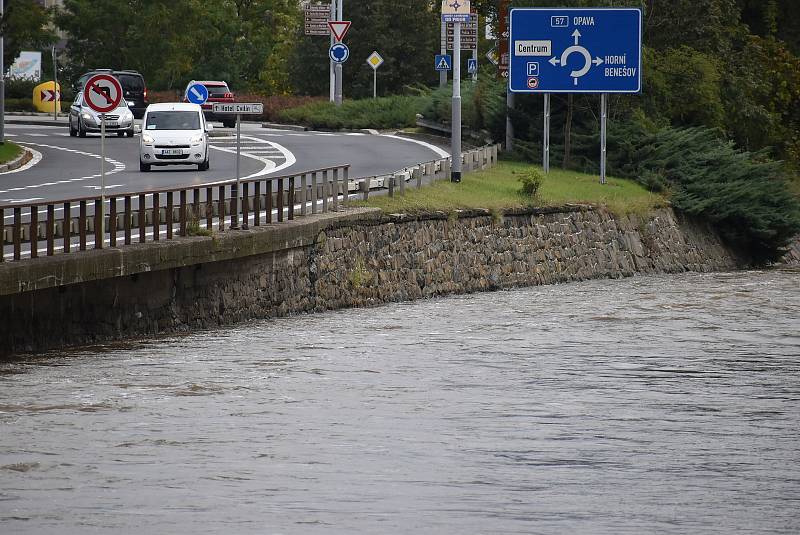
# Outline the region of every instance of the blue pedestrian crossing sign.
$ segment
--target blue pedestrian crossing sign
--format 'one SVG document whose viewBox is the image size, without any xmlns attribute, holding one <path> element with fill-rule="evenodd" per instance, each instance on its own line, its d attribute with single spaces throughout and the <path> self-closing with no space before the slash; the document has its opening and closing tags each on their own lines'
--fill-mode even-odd
<svg viewBox="0 0 800 535">
<path fill-rule="evenodd" d="M 448 71 L 452 70 L 452 57 L 449 55 L 435 55 L 435 71 Z"/>
<path fill-rule="evenodd" d="M 343 43 L 339 42 L 331 46 L 329 50 L 329 56 L 331 60 L 335 63 L 345 63 L 349 58 L 350 52 L 348 47 Z"/>
<path fill-rule="evenodd" d="M 186 95 L 188 102 L 200 105 L 205 104 L 209 97 L 209 93 L 207 88 L 203 84 L 197 83 L 193 83 L 187 88 Z"/>
<path fill-rule="evenodd" d="M 470 58 L 468 61 L 467 70 L 469 74 L 477 74 L 478 68 L 478 64 L 477 59 Z"/>
<path fill-rule="evenodd" d="M 536 93 L 639 93 L 642 87 L 642 13 L 640 9 L 627 8 L 594 9 L 564 8 L 517 8 L 510 11 L 510 46 L 509 89 L 513 92 Z"/>
</svg>

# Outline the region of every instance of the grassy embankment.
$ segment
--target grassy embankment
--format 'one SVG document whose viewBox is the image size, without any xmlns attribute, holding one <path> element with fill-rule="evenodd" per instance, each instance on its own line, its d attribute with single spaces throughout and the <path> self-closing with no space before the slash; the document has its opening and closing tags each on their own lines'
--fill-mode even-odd
<svg viewBox="0 0 800 535">
<path fill-rule="evenodd" d="M 381 129 L 412 127 L 416 124 L 416 114 L 422 110 L 429 98 L 422 96 L 399 96 L 394 96 L 375 99 L 345 100 L 340 108 L 327 101 L 315 102 L 298 107 L 284 110 L 279 114 L 279 119 L 285 122 L 305 125 L 315 129 L 363 129 L 368 128 Z"/>
<path fill-rule="evenodd" d="M 3 145 L 0 145 L 0 164 L 6 163 L 16 158 L 20 154 L 22 149 L 17 145 L 6 140 Z"/>
<path fill-rule="evenodd" d="M 429 211 L 440 211 L 451 212 L 455 210 L 481 208 L 497 211 L 535 206 L 539 207 L 558 206 L 566 204 L 588 204 L 605 207 L 612 212 L 619 215 L 634 213 L 644 215 L 656 208 L 668 204 L 663 196 L 651 193 L 634 181 L 609 177 L 607 185 L 601 185 L 597 176 L 583 174 L 571 171 L 553 170 L 544 179 L 535 197 L 526 199 L 520 192 L 522 184 L 520 178 L 534 169 L 541 172 L 541 168 L 526 163 L 502 161 L 493 169 L 463 175 L 460 185 L 443 180 L 419 190 L 406 189 L 405 197 L 373 196 L 366 203 L 360 200 L 359 205 L 380 208 L 388 213 L 417 213 Z"/>
</svg>

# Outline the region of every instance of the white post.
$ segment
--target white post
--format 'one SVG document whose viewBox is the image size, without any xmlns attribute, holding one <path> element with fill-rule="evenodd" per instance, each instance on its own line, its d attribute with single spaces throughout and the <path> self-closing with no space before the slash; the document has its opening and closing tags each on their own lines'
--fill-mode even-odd
<svg viewBox="0 0 800 535">
<path fill-rule="evenodd" d="M 377 69 L 373 67 L 373 99 L 377 99 Z"/>
<path fill-rule="evenodd" d="M 460 90 L 461 68 L 461 41 L 460 37 L 461 27 L 461 22 L 454 22 L 453 61 L 453 85 L 452 108 L 452 126 L 451 157 L 453 163 L 451 177 L 451 182 L 460 182 L 462 171 L 461 144 L 461 95 Z"/>
</svg>

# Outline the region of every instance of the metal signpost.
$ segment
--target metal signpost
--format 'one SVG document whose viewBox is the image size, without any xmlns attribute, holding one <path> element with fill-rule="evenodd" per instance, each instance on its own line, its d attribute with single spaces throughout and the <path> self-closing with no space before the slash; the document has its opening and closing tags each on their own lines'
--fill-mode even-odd
<svg viewBox="0 0 800 535">
<path fill-rule="evenodd" d="M 384 60 L 380 54 L 375 50 L 367 59 L 367 64 L 371 66 L 373 70 L 373 99 L 377 99 L 377 70 L 384 62 Z"/>
<path fill-rule="evenodd" d="M 471 13 L 469 21 L 461 24 L 461 31 L 460 35 L 461 43 L 461 50 L 467 50 L 472 52 L 472 58 L 477 60 L 478 54 L 479 19 L 477 13 Z M 443 49 L 452 50 L 455 33 L 455 23 L 450 22 L 446 24 L 446 40 Z M 474 81 L 477 81 L 477 69 L 475 72 L 469 71 L 472 75 Z"/>
<path fill-rule="evenodd" d="M 5 81 L 4 52 L 4 36 L 3 32 L 0 32 L 0 145 L 5 144 L 4 135 L 4 126 L 5 104 Z M 4 11 L 4 0 L 0 0 L 0 19 L 2 19 Z"/>
<path fill-rule="evenodd" d="M 461 24 L 470 22 L 470 0 L 442 0 L 442 22 L 454 22 L 453 47 L 453 85 L 452 108 L 452 134 L 451 147 L 452 161 L 451 182 L 460 182 L 462 173 L 461 138 L 461 98 L 460 89 L 461 67 Z"/>
<path fill-rule="evenodd" d="M 84 100 L 91 109 L 100 114 L 101 124 L 101 189 L 101 198 L 99 219 L 100 225 L 99 233 L 96 232 L 97 239 L 96 248 L 103 248 L 104 235 L 105 183 L 105 114 L 114 110 L 119 106 L 122 98 L 122 87 L 116 78 L 107 74 L 97 74 L 88 79 L 84 88 Z"/>
<path fill-rule="evenodd" d="M 606 184 L 607 93 L 637 93 L 641 91 L 642 48 L 642 15 L 640 9 L 617 8 L 605 9 L 553 9 L 523 8 L 510 11 L 510 32 L 511 52 L 509 76 L 509 89 L 513 92 L 545 94 L 545 121 L 544 152 L 546 167 L 549 167 L 549 93 L 601 93 L 601 183 Z"/>
<path fill-rule="evenodd" d="M 342 86 L 343 82 L 342 77 L 342 64 L 349 59 L 349 48 L 342 42 L 351 25 L 351 21 L 333 20 L 328 22 L 332 38 L 332 45 L 329 50 L 329 56 L 332 62 L 335 66 L 335 84 L 334 101 L 337 106 L 341 106 L 342 102 Z M 339 0 L 339 11 L 341 12 L 341 0 Z"/>
<path fill-rule="evenodd" d="M 55 94 L 54 115 L 54 120 L 58 120 L 58 116 L 60 97 L 60 90 L 58 82 L 57 67 L 57 57 L 55 45 L 52 45 L 52 57 L 54 77 L 54 90 Z"/>
<path fill-rule="evenodd" d="M 240 166 L 241 144 L 241 115 L 263 115 L 263 103 L 214 103 L 212 108 L 213 114 L 232 115 L 236 114 L 236 133 L 237 145 L 236 154 L 236 168 L 235 177 L 236 183 L 232 192 L 235 202 L 235 206 L 232 212 L 232 222 L 231 229 L 235 230 L 239 230 L 240 193 Z M 248 222 L 243 220 L 241 228 L 246 230 L 248 227 Z"/>
</svg>

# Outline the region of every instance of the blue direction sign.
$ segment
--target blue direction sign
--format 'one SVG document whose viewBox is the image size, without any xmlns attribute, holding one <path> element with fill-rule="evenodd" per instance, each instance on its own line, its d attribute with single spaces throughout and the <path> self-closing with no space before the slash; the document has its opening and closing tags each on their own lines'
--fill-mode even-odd
<svg viewBox="0 0 800 535">
<path fill-rule="evenodd" d="M 468 58 L 468 63 L 467 68 L 468 74 L 476 74 L 478 70 L 478 64 L 477 59 L 470 58 L 469 60 Z"/>
<path fill-rule="evenodd" d="M 640 9 L 552 9 L 523 8 L 510 10 L 510 66 L 509 87 L 512 92 L 543 93 L 637 93 L 641 91 L 642 37 L 642 15 Z"/>
<path fill-rule="evenodd" d="M 189 86 L 186 92 L 187 100 L 191 103 L 201 105 L 207 101 L 209 97 L 209 93 L 207 88 L 202 84 L 196 83 Z"/>
<path fill-rule="evenodd" d="M 350 53 L 349 49 L 345 44 L 341 43 L 336 43 L 330 47 L 329 52 L 329 56 L 332 61 L 336 63 L 345 63 L 349 58 Z"/>
<path fill-rule="evenodd" d="M 452 68 L 452 57 L 449 55 L 435 55 L 435 71 L 450 71 Z"/>
</svg>

